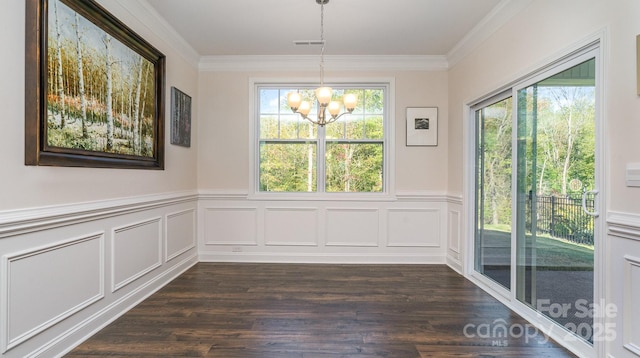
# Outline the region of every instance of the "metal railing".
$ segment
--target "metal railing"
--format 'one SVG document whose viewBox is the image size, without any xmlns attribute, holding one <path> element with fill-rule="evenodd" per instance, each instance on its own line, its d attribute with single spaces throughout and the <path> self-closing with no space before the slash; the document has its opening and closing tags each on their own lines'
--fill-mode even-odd
<svg viewBox="0 0 640 358">
<path fill-rule="evenodd" d="M 536 210 L 537 232 L 542 233 L 546 233 L 554 237 L 562 238 L 576 243 L 594 245 L 594 218 L 583 211 L 581 197 L 543 196 L 536 196 Z M 594 210 L 594 198 L 586 199 L 586 207 L 590 210 Z M 532 196 L 530 195 L 527 201 L 528 210 L 532 210 Z M 528 218 L 527 227 L 531 229 L 531 215 L 527 215 Z"/>
</svg>

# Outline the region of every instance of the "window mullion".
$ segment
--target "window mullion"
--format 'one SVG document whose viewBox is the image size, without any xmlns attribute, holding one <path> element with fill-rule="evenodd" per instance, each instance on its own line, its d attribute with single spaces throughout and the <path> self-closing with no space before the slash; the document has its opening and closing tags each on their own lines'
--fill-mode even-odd
<svg viewBox="0 0 640 358">
<path fill-rule="evenodd" d="M 383 129 L 379 128 L 379 117 L 373 124 L 376 138 L 367 138 L 366 118 L 367 114 L 364 108 L 335 124 L 324 127 L 306 125 L 306 121 L 291 115 L 283 106 L 286 95 L 290 90 L 306 91 L 304 97 L 314 98 L 305 87 L 270 85 L 257 87 L 256 106 L 257 111 L 256 142 L 256 174 L 257 180 L 256 191 L 273 192 L 299 192 L 314 191 L 318 193 L 361 192 L 384 192 L 388 190 L 386 172 L 379 180 L 371 173 L 386 167 L 389 159 L 387 155 L 387 113 L 383 114 Z M 359 94 L 360 100 L 359 107 L 372 99 L 365 97 L 368 91 L 357 85 L 349 90 Z M 386 93 L 383 89 L 384 98 L 379 94 L 373 97 L 375 101 L 386 99 Z M 388 103 L 376 103 L 374 107 L 383 105 L 385 110 Z M 352 131 L 358 127 L 358 131 L 347 135 L 348 128 Z M 335 151 L 335 156 L 328 157 L 329 151 Z M 309 170 L 313 170 L 315 178 L 311 179 Z M 311 154 L 312 146 L 316 155 Z M 382 144 L 382 151 L 377 147 Z M 312 185 L 317 186 L 311 190 Z M 307 133 L 308 127 L 311 132 Z"/>
<path fill-rule="evenodd" d="M 324 193 L 326 192 L 326 134 L 325 136 L 326 130 L 324 126 L 318 126 L 317 131 L 317 161 L 316 176 L 317 182 L 317 192 Z"/>
</svg>

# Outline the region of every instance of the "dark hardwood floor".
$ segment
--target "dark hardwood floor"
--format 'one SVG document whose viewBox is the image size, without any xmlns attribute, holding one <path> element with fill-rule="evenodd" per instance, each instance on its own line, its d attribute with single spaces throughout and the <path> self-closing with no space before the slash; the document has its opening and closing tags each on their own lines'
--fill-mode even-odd
<svg viewBox="0 0 640 358">
<path fill-rule="evenodd" d="M 552 341 L 544 341 L 542 334 L 532 339 L 513 330 L 515 337 L 490 337 L 478 326 L 494 328 L 499 325 L 526 327 L 526 322 L 473 284 L 444 265 L 340 265 L 290 264 L 223 264 L 199 263 L 159 291 L 69 353 L 67 357 L 181 357 L 266 358 L 401 357 L 574 357 L 570 353 Z"/>
</svg>

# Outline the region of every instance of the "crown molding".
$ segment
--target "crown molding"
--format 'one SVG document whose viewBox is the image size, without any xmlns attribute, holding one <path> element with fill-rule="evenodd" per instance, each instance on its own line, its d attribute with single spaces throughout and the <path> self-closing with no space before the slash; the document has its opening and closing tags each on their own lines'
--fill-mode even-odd
<svg viewBox="0 0 640 358">
<path fill-rule="evenodd" d="M 502 0 L 497 6 L 470 31 L 469 31 L 465 37 L 452 48 L 446 56 L 450 69 L 454 66 L 486 40 L 513 17 L 531 4 L 534 0 Z"/>
<path fill-rule="evenodd" d="M 202 56 L 149 4 L 148 0 L 98 0 L 102 3 L 116 4 L 118 9 L 108 6 L 116 12 L 125 12 L 137 20 L 171 47 L 192 66 L 206 72 L 251 71 L 318 71 L 318 55 L 246 55 Z M 531 4 L 533 0 L 503 0 L 459 42 L 445 55 L 343 55 L 325 56 L 325 69 L 337 71 L 445 71 L 453 67 L 492 35 L 518 13 Z"/>
<path fill-rule="evenodd" d="M 324 56 L 325 70 L 342 71 L 444 71 L 448 69 L 448 64 L 445 56 L 383 55 L 347 55 L 339 56 Z M 207 72 L 248 71 L 316 71 L 319 67 L 319 57 L 315 55 L 248 55 L 244 56 L 204 56 L 200 58 L 199 70 Z"/>
<path fill-rule="evenodd" d="M 197 69 L 200 58 L 198 53 L 183 37 L 179 35 L 171 25 L 149 4 L 147 0 L 113 0 L 113 3 L 117 4 L 121 11 L 126 12 L 157 36 L 157 38 L 166 43 L 190 65 Z M 106 1 L 101 0 L 102 4 Z M 112 7 L 110 6 L 110 12 Z"/>
</svg>

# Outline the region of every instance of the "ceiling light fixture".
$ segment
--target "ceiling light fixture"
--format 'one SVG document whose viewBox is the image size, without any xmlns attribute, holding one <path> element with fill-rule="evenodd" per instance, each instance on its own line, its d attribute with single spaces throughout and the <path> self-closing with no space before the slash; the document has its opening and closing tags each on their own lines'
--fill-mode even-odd
<svg viewBox="0 0 640 358">
<path fill-rule="evenodd" d="M 349 93 L 343 95 L 343 101 L 346 112 L 340 114 L 340 103 L 336 101 L 332 101 L 333 91 L 331 87 L 324 86 L 324 50 L 325 46 L 324 33 L 324 6 L 330 0 L 315 0 L 321 6 L 320 19 L 320 43 L 322 47 L 320 55 L 320 87 L 315 90 L 315 94 L 319 105 L 317 119 L 313 119 L 308 116 L 311 110 L 311 102 L 302 100 L 302 95 L 298 92 L 290 92 L 287 97 L 288 105 L 294 113 L 298 113 L 305 119 L 316 125 L 323 126 L 334 122 L 345 114 L 353 112 L 358 101 L 357 95 Z M 327 108 L 330 115 L 329 119 L 326 114 Z"/>
</svg>

